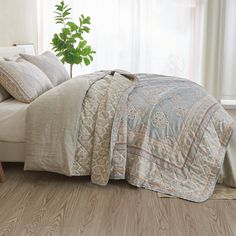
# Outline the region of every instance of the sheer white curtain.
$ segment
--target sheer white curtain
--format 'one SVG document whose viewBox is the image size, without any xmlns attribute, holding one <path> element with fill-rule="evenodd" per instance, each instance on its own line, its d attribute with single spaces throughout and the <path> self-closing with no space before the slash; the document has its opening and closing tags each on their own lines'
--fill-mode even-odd
<svg viewBox="0 0 236 236">
<path fill-rule="evenodd" d="M 224 81 L 223 78 L 223 61 L 224 43 L 225 21 L 225 0 L 210 0 L 206 1 L 202 1 L 203 3 L 201 6 L 199 17 L 199 45 L 195 45 L 199 48 L 198 61 L 195 72 L 200 79 L 202 85 L 213 95 L 220 101 L 221 95 L 221 87 Z"/>
<path fill-rule="evenodd" d="M 219 99 L 225 94 L 236 94 L 236 91 L 229 91 L 234 83 L 233 78 L 233 70 L 235 66 L 229 53 L 226 53 L 229 48 L 229 44 L 236 49 L 232 34 L 229 27 L 236 11 L 231 9 L 228 2 L 236 0 L 98 0 L 66 0 L 64 1 L 72 7 L 72 16 L 73 20 L 78 20 L 80 14 L 88 15 L 92 18 L 91 31 L 87 36 L 88 41 L 97 52 L 93 63 L 88 67 L 75 66 L 74 75 L 90 72 L 97 70 L 119 68 L 135 72 L 142 72 L 163 74 L 184 77 L 192 80 L 205 86 L 209 92 Z M 53 17 L 54 6 L 61 0 L 38 0 L 39 32 L 39 52 L 52 49 L 50 43 L 54 33 L 58 31 L 58 27 L 55 23 Z M 226 10 L 231 11 L 231 17 L 229 20 L 226 16 Z M 231 40 L 226 40 L 226 34 L 231 36 Z M 227 77 L 227 86 L 223 83 L 226 81 L 225 77 Z M 227 29 L 226 21 L 228 25 Z"/>
<path fill-rule="evenodd" d="M 202 85 L 213 95 L 219 100 L 231 100 L 230 104 L 236 105 L 236 82 L 235 78 L 236 72 L 236 0 L 203 0 L 200 8 L 199 27 L 199 47 L 198 64 L 195 72 L 200 80 Z"/>
<path fill-rule="evenodd" d="M 222 65 L 223 69 L 222 76 L 224 80 L 223 81 L 221 88 L 221 98 L 227 100 L 234 100 L 235 105 L 236 103 L 236 1 L 234 0 L 228 0 L 226 1 L 225 12 L 226 12 L 225 17 L 225 29 L 223 47 L 224 51 L 223 52 L 223 61 Z"/>
<path fill-rule="evenodd" d="M 65 2 L 72 6 L 72 11 L 73 19 L 77 21 L 80 14 L 90 15 L 92 19 L 91 32 L 87 37 L 92 46 L 97 52 L 93 63 L 88 67 L 77 67 L 76 73 L 80 74 L 90 71 L 103 69 L 120 68 L 135 72 L 142 72 L 166 74 L 192 78 L 193 58 L 195 39 L 195 35 L 196 13 L 198 9 L 198 0 L 104 0 L 66 0 Z M 50 43 L 53 33 L 57 32 L 59 26 L 55 25 L 53 17 L 54 5 L 60 1 L 39 0 L 39 52 L 51 49 Z"/>
</svg>

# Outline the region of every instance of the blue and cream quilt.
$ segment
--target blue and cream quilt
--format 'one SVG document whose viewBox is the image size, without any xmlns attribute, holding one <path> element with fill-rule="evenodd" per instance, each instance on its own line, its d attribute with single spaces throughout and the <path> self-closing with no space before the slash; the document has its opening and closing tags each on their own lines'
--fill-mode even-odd
<svg viewBox="0 0 236 236">
<path fill-rule="evenodd" d="M 78 125 L 71 127 L 63 127 L 72 130 L 73 138 L 70 142 L 66 141 L 63 150 L 69 158 L 63 162 L 57 162 L 57 150 L 55 146 L 49 153 L 53 155 L 49 158 L 55 158 L 55 163 L 51 162 L 51 167 L 47 167 L 45 157 L 36 157 L 35 153 L 40 154 L 38 147 L 50 149 L 35 141 L 41 131 L 37 130 L 29 135 L 28 142 L 26 169 L 53 171 L 69 175 L 91 175 L 92 182 L 101 185 L 106 185 L 110 179 L 125 179 L 132 185 L 172 195 L 192 201 L 201 202 L 209 198 L 213 191 L 224 159 L 225 151 L 233 130 L 234 121 L 217 101 L 200 86 L 188 80 L 179 78 L 150 74 L 140 74 L 134 75 L 120 71 L 107 71 L 88 76 L 88 84 L 83 98 L 81 112 L 77 117 Z M 60 171 L 68 160 L 70 161 L 68 171 Z M 29 123 L 39 122 L 37 116 Z M 61 106 L 57 113 L 63 112 L 63 106 Z M 53 117 L 54 123 L 59 118 Z M 73 99 L 77 99 L 74 91 L 74 95 Z M 52 135 L 45 139 L 52 139 Z M 52 111 L 51 117 L 56 113 Z M 38 106 L 32 110 L 41 108 Z M 48 118 L 41 122 L 47 122 Z M 65 123 L 69 126 L 70 121 Z M 33 137 L 34 143 L 30 142 Z M 69 146 L 70 152 L 66 151 Z"/>
</svg>

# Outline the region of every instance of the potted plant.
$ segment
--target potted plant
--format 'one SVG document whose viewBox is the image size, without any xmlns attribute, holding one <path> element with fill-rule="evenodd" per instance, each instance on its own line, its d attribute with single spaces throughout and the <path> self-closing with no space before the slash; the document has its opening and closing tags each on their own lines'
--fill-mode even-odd
<svg viewBox="0 0 236 236">
<path fill-rule="evenodd" d="M 93 54 L 97 53 L 87 43 L 87 42 L 84 38 L 84 33 L 89 33 L 90 29 L 89 27 L 91 18 L 89 16 L 85 17 L 82 13 L 79 19 L 79 25 L 71 21 L 70 14 L 71 16 L 71 8 L 67 5 L 65 5 L 64 1 L 61 1 L 60 4 L 55 6 L 56 8 L 55 15 L 56 24 L 60 24 L 62 27 L 60 33 L 54 34 L 52 41 L 53 49 L 56 53 L 57 56 L 61 58 L 62 63 L 68 63 L 70 66 L 70 77 L 72 78 L 73 65 L 78 64 L 83 65 L 83 62 L 87 67 L 93 60 Z"/>
</svg>

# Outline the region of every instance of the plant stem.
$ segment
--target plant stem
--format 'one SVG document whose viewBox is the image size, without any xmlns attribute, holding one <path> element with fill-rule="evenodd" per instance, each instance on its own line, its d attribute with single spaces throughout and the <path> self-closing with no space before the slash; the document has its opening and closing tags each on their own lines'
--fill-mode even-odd
<svg viewBox="0 0 236 236">
<path fill-rule="evenodd" d="M 73 66 L 73 64 L 70 64 L 70 78 L 72 78 Z"/>
</svg>

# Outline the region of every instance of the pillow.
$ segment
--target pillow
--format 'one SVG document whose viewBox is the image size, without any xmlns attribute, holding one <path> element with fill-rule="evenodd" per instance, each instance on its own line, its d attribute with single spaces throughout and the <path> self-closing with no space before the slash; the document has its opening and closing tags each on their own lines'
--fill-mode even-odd
<svg viewBox="0 0 236 236">
<path fill-rule="evenodd" d="M 21 58 L 19 56 L 9 57 L 1 57 L 0 55 L 0 60 L 9 61 L 15 61 L 19 58 Z"/>
<path fill-rule="evenodd" d="M 45 74 L 38 68 L 34 65 L 20 58 L 15 61 L 0 61 L 0 84 L 16 99 L 20 101 L 25 103 L 29 103 L 33 101 L 37 97 L 53 87 L 53 86 Z"/>
<path fill-rule="evenodd" d="M 19 57 L 17 55 L 16 57 L 12 57 L 8 58 L 4 57 L 3 59 L 6 61 L 16 61 Z"/>
<path fill-rule="evenodd" d="M 33 64 L 43 71 L 47 76 L 50 80 L 54 86 L 56 86 L 69 79 L 70 78 L 68 73 L 65 68 L 62 62 L 52 53 L 48 51 L 39 56 L 35 56 L 24 54 L 20 54 L 21 57 L 26 60 Z"/>
<path fill-rule="evenodd" d="M 0 85 L 0 102 L 1 102 L 9 98 L 10 98 L 10 94 Z"/>
</svg>

